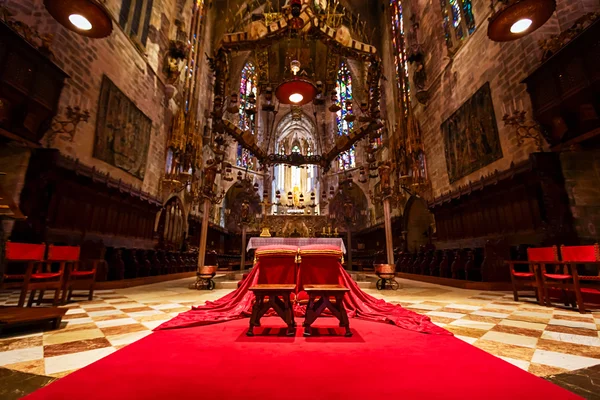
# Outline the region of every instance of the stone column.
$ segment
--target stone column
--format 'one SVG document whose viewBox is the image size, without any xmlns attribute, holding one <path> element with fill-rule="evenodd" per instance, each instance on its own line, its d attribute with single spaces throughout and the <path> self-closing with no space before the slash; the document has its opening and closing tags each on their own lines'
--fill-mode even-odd
<svg viewBox="0 0 600 400">
<path fill-rule="evenodd" d="M 245 269 L 246 253 L 246 240 L 247 224 L 243 223 L 242 224 L 242 234 L 241 257 L 240 272 L 241 272 Z"/>
<path fill-rule="evenodd" d="M 383 199 L 384 211 L 385 237 L 386 235 L 386 245 L 387 263 L 392 265 L 394 264 L 393 243 L 392 231 L 391 222 L 391 209 L 390 198 L 389 196 Z"/>
<path fill-rule="evenodd" d="M 347 269 L 352 272 L 352 243 L 351 239 L 352 237 L 352 233 L 350 227 L 351 226 L 347 226 L 347 242 L 348 246 L 347 251 Z"/>
<path fill-rule="evenodd" d="M 204 198 L 203 214 L 200 239 L 198 261 L 198 273 L 203 266 L 204 268 L 205 260 L 205 256 L 207 243 L 207 239 L 209 219 L 210 210 L 211 204 L 211 200 L 207 197 Z"/>
</svg>

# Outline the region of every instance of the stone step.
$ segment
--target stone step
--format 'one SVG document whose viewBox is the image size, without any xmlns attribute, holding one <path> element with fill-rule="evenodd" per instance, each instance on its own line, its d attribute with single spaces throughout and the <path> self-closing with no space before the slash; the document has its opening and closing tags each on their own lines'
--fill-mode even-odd
<svg viewBox="0 0 600 400">
<path fill-rule="evenodd" d="M 221 273 L 216 275 L 214 279 L 216 289 L 236 289 L 238 283 L 242 278 L 242 274 L 238 272 L 233 273 Z M 369 275 L 361 273 L 351 273 L 350 275 L 357 284 L 361 289 L 374 289 L 376 286 L 377 277 L 373 275 Z"/>
</svg>

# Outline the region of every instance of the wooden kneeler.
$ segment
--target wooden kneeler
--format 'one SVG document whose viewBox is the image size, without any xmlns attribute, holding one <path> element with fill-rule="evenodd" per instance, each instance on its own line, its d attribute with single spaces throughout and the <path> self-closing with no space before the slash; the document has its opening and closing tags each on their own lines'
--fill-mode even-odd
<svg viewBox="0 0 600 400">
<path fill-rule="evenodd" d="M 309 296 L 309 302 L 307 306 L 304 327 L 304 336 L 311 336 L 312 332 L 311 326 L 314 322 L 326 309 L 330 310 L 334 317 L 336 317 L 340 322 L 339 326 L 345 328 L 345 337 L 352 337 L 348 316 L 343 304 L 343 297 L 350 289 L 340 285 L 304 285 L 304 289 Z M 335 303 L 332 303 L 330 297 L 335 297 Z M 316 297 L 320 297 L 319 301 Z"/>
<path fill-rule="evenodd" d="M 286 336 L 294 336 L 296 324 L 294 319 L 293 310 L 291 299 L 291 294 L 295 292 L 296 284 L 259 284 L 249 288 L 255 295 L 255 301 L 252 310 L 252 315 L 250 320 L 249 329 L 246 336 L 254 336 L 253 330 L 255 326 L 260 326 L 260 320 L 269 309 L 273 309 L 277 314 L 287 325 Z"/>
</svg>

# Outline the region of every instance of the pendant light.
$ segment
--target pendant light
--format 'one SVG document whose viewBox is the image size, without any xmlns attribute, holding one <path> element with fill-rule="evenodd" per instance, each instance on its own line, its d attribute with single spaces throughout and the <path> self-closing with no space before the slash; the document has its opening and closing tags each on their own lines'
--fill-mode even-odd
<svg viewBox="0 0 600 400">
<path fill-rule="evenodd" d="M 495 10 L 495 5 L 502 5 L 499 9 L 495 11 L 489 19 L 488 32 L 489 38 L 494 41 L 501 42 L 516 40 L 533 32 L 542 26 L 552 15 L 556 8 L 556 0 L 514 0 L 496 1 L 492 0 L 492 9 Z"/>
<path fill-rule="evenodd" d="M 83 36 L 94 38 L 103 38 L 109 36 L 113 29 L 112 20 L 111 16 L 105 6 L 97 0 L 44 0 L 44 5 L 53 18 L 66 28 Z"/>
</svg>

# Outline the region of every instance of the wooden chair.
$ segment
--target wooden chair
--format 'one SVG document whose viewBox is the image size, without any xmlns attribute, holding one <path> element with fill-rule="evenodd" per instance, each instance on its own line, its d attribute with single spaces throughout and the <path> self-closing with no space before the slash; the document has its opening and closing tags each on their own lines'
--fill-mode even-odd
<svg viewBox="0 0 600 400">
<path fill-rule="evenodd" d="M 557 246 L 552 247 L 534 248 L 528 248 L 527 253 L 528 261 L 522 261 L 514 260 L 504 261 L 509 265 L 513 292 L 514 301 L 519 301 L 519 297 L 518 293 L 519 289 L 531 288 L 535 293 L 537 301 L 541 306 L 544 303 L 543 298 L 542 287 L 540 275 L 540 264 L 544 269 L 546 264 L 558 264 L 558 255 Z M 517 271 L 515 265 L 527 265 L 527 271 Z"/>
<path fill-rule="evenodd" d="M 293 246 L 265 246 L 257 249 L 255 253 L 257 262 L 258 274 L 255 284 L 248 289 L 255 295 L 247 336 L 254 336 L 254 327 L 259 327 L 261 318 L 271 309 L 284 321 L 287 326 L 286 335 L 294 337 L 296 325 L 293 313 L 293 298 L 296 290 L 297 268 L 296 260 L 298 249 Z"/>
<path fill-rule="evenodd" d="M 53 256 L 50 252 L 43 263 L 38 264 L 35 270 L 25 278 L 25 284 L 22 290 L 26 293 L 27 291 L 31 291 L 28 302 L 27 307 L 32 307 L 35 297 L 36 291 L 40 291 L 37 302 L 38 305 L 42 303 L 44 294 L 46 290 L 54 290 L 54 296 L 51 302 L 53 306 L 58 306 L 60 298 L 60 292 L 63 288 L 64 283 L 66 262 L 61 259 L 61 256 L 67 255 L 60 251 Z M 59 249 L 71 246 L 58 246 Z M 79 248 L 77 248 L 77 257 L 79 257 Z M 50 245 L 48 248 L 49 250 L 55 246 Z"/>
<path fill-rule="evenodd" d="M 6 268 L 1 278 L 0 285 L 0 289 L 12 289 L 21 288 L 21 293 L 18 305 L 20 308 L 24 305 L 27 292 L 26 285 L 26 280 L 30 279 L 32 272 L 37 265 L 43 262 L 46 249 L 45 244 L 31 244 L 7 242 L 5 248 L 5 254 Z M 17 263 L 26 265 L 19 271 L 9 271 L 9 267 Z"/>
<path fill-rule="evenodd" d="M 48 249 L 47 263 L 58 263 L 65 267 L 65 277 L 62 289 L 62 296 L 61 303 L 65 303 L 71 300 L 73 294 L 73 290 L 84 290 L 88 291 L 87 297 L 90 302 L 93 298 L 94 287 L 98 268 L 105 260 L 88 260 L 84 262 L 80 260 L 80 248 L 76 246 L 56 246 L 50 245 Z M 91 265 L 91 268 L 84 267 L 85 264 Z M 43 290 L 39 297 L 43 298 Z"/>
<path fill-rule="evenodd" d="M 352 334 L 345 307 L 343 303 L 344 295 L 350 290 L 344 286 L 344 273 L 340 261 L 342 254 L 341 250 L 336 246 L 318 245 L 301 246 L 299 254 L 300 264 L 298 275 L 298 290 L 303 291 L 309 296 L 304 324 L 304 336 L 312 336 L 312 325 L 327 308 L 339 321 L 339 326 L 345 328 L 345 336 L 349 338 Z"/>
<path fill-rule="evenodd" d="M 598 244 L 586 246 L 561 246 L 562 272 L 548 273 L 543 265 L 542 268 L 542 280 L 545 299 L 548 307 L 551 303 L 548 293 L 548 288 L 555 288 L 561 289 L 568 295 L 574 294 L 577 307 L 580 313 L 585 313 L 585 305 L 581 290 L 581 288 L 590 287 L 597 288 L 600 284 L 600 270 L 594 275 L 583 275 L 578 273 L 577 264 L 588 264 L 600 266 L 600 248 Z M 567 306 L 569 302 L 573 303 L 572 296 L 568 296 L 566 303 Z"/>
</svg>

